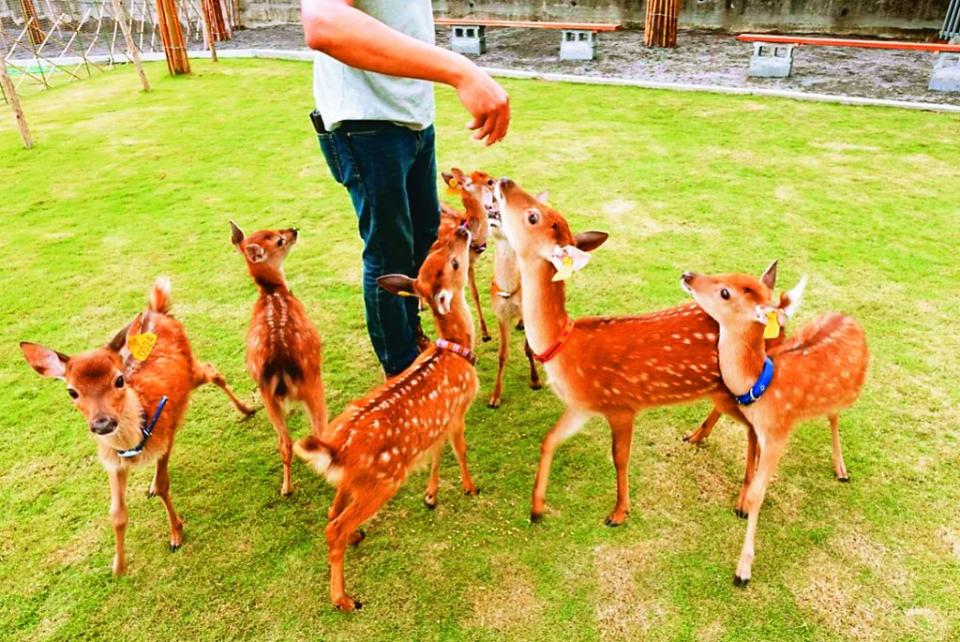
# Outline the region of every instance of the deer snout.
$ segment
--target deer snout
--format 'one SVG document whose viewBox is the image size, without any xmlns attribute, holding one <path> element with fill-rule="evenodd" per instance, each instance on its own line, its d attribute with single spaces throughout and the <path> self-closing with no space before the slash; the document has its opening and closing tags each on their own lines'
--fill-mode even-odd
<svg viewBox="0 0 960 642">
<path fill-rule="evenodd" d="M 454 233 L 457 236 L 463 238 L 467 238 L 471 235 L 466 224 L 457 227 Z"/>
<path fill-rule="evenodd" d="M 94 433 L 101 436 L 111 434 L 117 427 L 118 423 L 116 418 L 104 415 L 97 415 L 89 424 L 90 430 Z"/>
<path fill-rule="evenodd" d="M 693 292 L 692 284 L 698 275 L 695 273 L 688 271 L 682 274 L 680 284 L 682 289 L 691 295 Z"/>
</svg>

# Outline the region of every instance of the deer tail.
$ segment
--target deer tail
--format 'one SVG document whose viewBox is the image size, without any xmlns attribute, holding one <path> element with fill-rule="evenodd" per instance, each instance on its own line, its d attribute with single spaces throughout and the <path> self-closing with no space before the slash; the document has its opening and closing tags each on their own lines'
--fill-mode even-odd
<svg viewBox="0 0 960 642">
<path fill-rule="evenodd" d="M 309 464 L 319 475 L 327 475 L 336 453 L 332 447 L 311 434 L 293 443 L 293 450 L 295 454 Z"/>
<path fill-rule="evenodd" d="M 159 277 L 155 282 L 149 294 L 149 310 L 164 314 L 168 314 L 172 305 L 171 294 L 171 285 L 169 277 Z"/>
</svg>

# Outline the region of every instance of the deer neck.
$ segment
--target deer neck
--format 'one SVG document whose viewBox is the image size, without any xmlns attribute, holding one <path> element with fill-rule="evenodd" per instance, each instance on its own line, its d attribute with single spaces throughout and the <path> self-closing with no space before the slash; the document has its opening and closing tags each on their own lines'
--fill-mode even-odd
<svg viewBox="0 0 960 642">
<path fill-rule="evenodd" d="M 275 268 L 271 266 L 254 266 L 250 265 L 250 272 L 262 296 L 268 296 L 279 293 L 283 294 L 289 292 L 282 268 Z"/>
<path fill-rule="evenodd" d="M 525 262 L 521 261 L 521 285 L 523 293 L 522 308 L 524 324 L 528 342 L 532 351 L 539 354 L 548 350 L 562 333 L 569 320 L 565 307 L 565 290 L 563 281 L 551 281 L 556 269 L 544 259 L 537 258 L 533 261 Z"/>
<path fill-rule="evenodd" d="M 753 324 L 744 332 L 732 332 L 720 325 L 718 348 L 720 371 L 724 384 L 735 395 L 743 395 L 750 391 L 761 375 L 766 355 L 763 337 L 763 326 L 759 324 Z"/>
<path fill-rule="evenodd" d="M 507 293 L 511 293 L 517 290 L 520 285 L 520 273 L 518 268 L 516 255 L 509 243 L 499 234 L 496 238 L 496 251 L 494 263 L 494 275 L 497 288 L 503 292 Z"/>
<path fill-rule="evenodd" d="M 435 323 L 439 337 L 451 342 L 459 344 L 472 350 L 474 346 L 473 323 L 472 316 L 464 294 L 464 290 L 460 289 L 455 295 L 451 304 L 451 309 L 444 315 L 434 314 Z"/>
</svg>

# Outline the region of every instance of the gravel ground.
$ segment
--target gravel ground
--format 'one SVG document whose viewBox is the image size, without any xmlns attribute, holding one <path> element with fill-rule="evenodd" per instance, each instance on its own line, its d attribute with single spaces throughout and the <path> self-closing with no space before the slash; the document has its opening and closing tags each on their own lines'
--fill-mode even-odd
<svg viewBox="0 0 960 642">
<path fill-rule="evenodd" d="M 928 91 L 927 86 L 935 55 L 921 52 L 823 47 L 797 48 L 792 77 L 784 79 L 749 79 L 746 73 L 752 46 L 735 40 L 731 35 L 712 32 L 684 31 L 680 33 L 678 47 L 672 50 L 643 47 L 641 30 L 600 34 L 597 59 L 593 61 L 558 61 L 560 34 L 554 31 L 504 28 L 487 30 L 487 53 L 475 59 L 484 66 L 590 76 L 617 77 L 667 82 L 679 82 L 744 87 L 762 87 L 851 96 L 960 104 L 960 95 Z M 237 31 L 232 40 L 220 44 L 220 48 L 303 48 L 303 37 L 300 25 L 282 25 Z M 444 28 L 436 31 L 439 44 L 449 43 L 449 31 Z"/>
</svg>

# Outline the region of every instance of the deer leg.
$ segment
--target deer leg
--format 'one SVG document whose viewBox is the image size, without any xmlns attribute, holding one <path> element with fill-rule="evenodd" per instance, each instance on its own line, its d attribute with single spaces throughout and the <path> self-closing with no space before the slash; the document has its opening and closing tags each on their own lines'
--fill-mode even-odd
<svg viewBox="0 0 960 642">
<path fill-rule="evenodd" d="M 538 390 L 542 388 L 540 377 L 536 365 L 533 352 L 529 345 L 528 341 L 525 340 L 524 347 L 526 355 L 528 359 L 530 368 L 530 388 L 534 390 Z"/>
<path fill-rule="evenodd" d="M 124 541 L 125 531 L 128 521 L 128 514 L 125 499 L 127 480 L 127 469 L 109 470 L 108 475 L 111 493 L 111 501 L 109 515 L 115 538 L 115 554 L 112 566 L 113 575 L 118 576 L 124 574 L 126 567 Z"/>
<path fill-rule="evenodd" d="M 605 523 L 609 526 L 615 527 L 623 523 L 629 513 L 630 504 L 629 495 L 628 473 L 632 439 L 634 414 L 632 411 L 609 413 L 607 418 L 612 430 L 612 449 L 617 481 L 617 502 L 613 512 L 606 519 Z"/>
<path fill-rule="evenodd" d="M 746 502 L 746 497 L 755 474 L 759 454 L 758 450 L 756 433 L 752 426 L 746 426 L 747 438 L 747 443 L 745 469 L 744 478 L 736 505 L 734 511 L 739 518 L 747 518 L 747 512 L 744 507 Z"/>
<path fill-rule="evenodd" d="M 359 499 L 355 496 L 336 518 L 329 522 L 326 529 L 326 538 L 328 543 L 330 572 L 330 587 L 331 601 L 336 608 L 343 611 L 351 611 L 362 608 L 362 604 L 346 594 L 344 583 L 344 568 L 343 564 L 346 547 L 352 534 L 357 532 L 359 526 L 375 513 L 395 492 L 393 488 L 381 486 L 364 488 L 364 499 Z"/>
<path fill-rule="evenodd" d="M 302 398 L 310 418 L 312 434 L 317 438 L 321 438 L 326 429 L 328 417 L 326 408 L 324 387 L 322 381 L 318 375 L 315 382 L 308 386 L 303 391 Z"/>
<path fill-rule="evenodd" d="M 509 354 L 509 319 L 498 315 L 499 337 L 498 368 L 496 378 L 495 385 L 488 404 L 489 408 L 497 408 L 501 405 L 503 380 L 505 367 Z"/>
<path fill-rule="evenodd" d="M 832 439 L 832 451 L 834 467 L 837 478 L 840 482 L 849 482 L 849 477 L 846 470 L 841 448 L 839 428 L 839 416 L 835 414 L 829 416 Z"/>
<path fill-rule="evenodd" d="M 292 442 L 285 421 L 285 414 L 282 400 L 278 399 L 265 389 L 261 389 L 261 394 L 269 417 L 278 437 L 278 446 L 283 466 L 283 478 L 281 490 L 282 495 L 286 496 L 292 493 L 291 471 L 292 449 Z"/>
<path fill-rule="evenodd" d="M 699 444 L 709 436 L 720 417 L 721 413 L 718 409 L 714 408 L 709 415 L 701 424 L 699 428 L 685 436 L 683 440 L 693 444 Z"/>
<path fill-rule="evenodd" d="M 427 486 L 423 501 L 427 508 L 432 509 L 436 508 L 437 502 L 437 493 L 439 481 L 439 466 L 445 439 L 440 439 L 431 449 L 431 468 Z"/>
<path fill-rule="evenodd" d="M 567 408 L 558 421 L 545 436 L 541 445 L 541 455 L 535 479 L 530 520 L 535 523 L 541 521 L 545 507 L 545 498 L 548 479 L 554 452 L 561 443 L 580 430 L 590 417 L 590 413 L 584 410 Z"/>
<path fill-rule="evenodd" d="M 748 514 L 747 530 L 740 556 L 734 580 L 736 586 L 746 586 L 751 577 L 752 562 L 755 556 L 755 540 L 757 528 L 759 511 L 762 505 L 769 482 L 776 469 L 785 447 L 785 439 L 774 437 L 760 441 L 760 456 L 756 474 L 751 483 L 747 493 L 744 507 Z"/>
<path fill-rule="evenodd" d="M 461 483 L 467 495 L 475 496 L 479 494 L 479 490 L 474 483 L 468 470 L 466 456 L 467 446 L 465 436 L 465 425 L 464 421 L 460 421 L 458 426 L 451 432 L 450 436 L 451 446 L 457 459 L 460 469 Z"/>
<path fill-rule="evenodd" d="M 221 388 L 231 401 L 236 408 L 243 414 L 247 416 L 254 414 L 256 409 L 242 402 L 228 385 L 225 378 L 211 363 L 200 364 L 198 381 L 196 381 L 194 387 L 207 383 L 212 383 Z"/>
<path fill-rule="evenodd" d="M 333 521 L 340 515 L 349 504 L 351 497 L 350 493 L 346 491 L 344 486 L 340 486 L 337 490 L 334 500 L 328 512 L 328 521 Z M 364 531 L 357 529 L 348 536 L 348 544 L 355 546 L 359 544 L 365 537 Z"/>
<path fill-rule="evenodd" d="M 183 522 L 176 512 L 172 503 L 169 490 L 169 480 L 168 465 L 170 453 L 169 452 L 158 458 L 155 474 L 149 494 L 159 496 L 163 502 L 167 513 L 170 529 L 170 551 L 175 552 L 181 547 L 183 539 Z"/>
<path fill-rule="evenodd" d="M 480 323 L 482 341 L 487 342 L 491 340 L 485 321 L 479 295 L 479 291 L 476 284 L 473 260 L 471 259 L 468 271 L 468 277 L 472 298 L 477 309 Z"/>
</svg>

